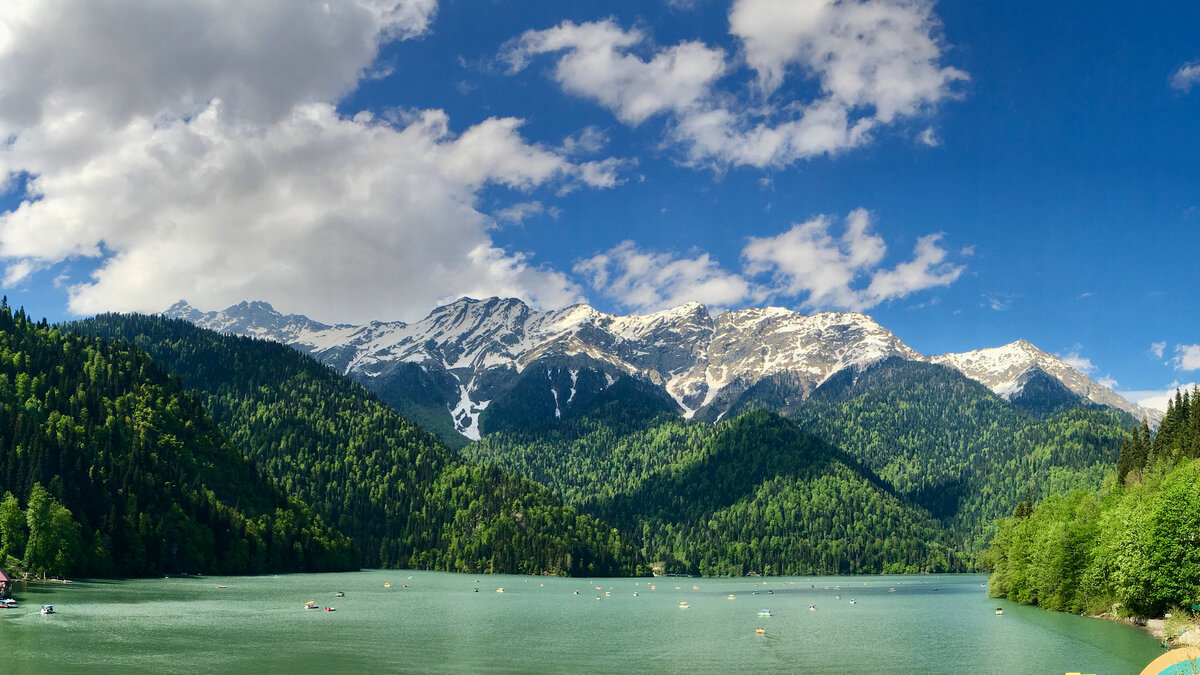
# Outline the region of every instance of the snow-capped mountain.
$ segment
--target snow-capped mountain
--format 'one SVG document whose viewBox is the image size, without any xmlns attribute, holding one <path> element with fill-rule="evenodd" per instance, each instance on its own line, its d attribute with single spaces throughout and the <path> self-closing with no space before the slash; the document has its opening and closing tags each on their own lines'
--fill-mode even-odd
<svg viewBox="0 0 1200 675">
<path fill-rule="evenodd" d="M 299 315 L 282 315 L 263 302 L 242 303 L 217 312 L 200 312 L 181 300 L 164 313 L 217 331 L 274 340 L 293 346 L 360 382 L 397 407 L 416 406 L 452 419 L 455 430 L 473 440 L 481 436 L 480 420 L 490 403 L 513 389 L 515 382 L 531 367 L 540 372 L 556 417 L 576 399 L 577 386 L 607 387 L 621 377 L 635 378 L 670 395 L 684 416 L 718 420 L 744 391 L 765 377 L 787 373 L 804 397 L 835 373 L 849 367 L 862 368 L 891 357 L 930 361 L 953 367 L 1009 399 L 1018 393 L 1037 368 L 1082 398 L 1140 415 L 1139 409 L 1056 358 L 1023 341 L 995 349 L 925 358 L 868 316 L 858 313 L 830 312 L 807 315 L 780 308 L 743 309 L 711 316 L 703 305 L 692 303 L 646 315 L 615 316 L 582 304 L 549 312 L 536 311 L 517 299 L 462 299 L 438 308 L 418 322 L 372 322 L 361 326 L 321 324 Z M 604 375 L 579 379 L 582 371 Z"/>
<path fill-rule="evenodd" d="M 1028 389 L 1030 381 L 1043 376 L 1047 376 L 1081 399 L 1128 412 L 1138 419 L 1146 417 L 1156 422 L 1160 414 L 1131 403 L 1107 387 L 1093 381 L 1086 375 L 1054 355 L 1044 352 L 1026 340 L 1022 339 L 1000 347 L 982 349 L 961 353 L 930 356 L 928 361 L 957 369 L 965 375 L 983 384 L 1006 400 L 1014 400 Z"/>
</svg>

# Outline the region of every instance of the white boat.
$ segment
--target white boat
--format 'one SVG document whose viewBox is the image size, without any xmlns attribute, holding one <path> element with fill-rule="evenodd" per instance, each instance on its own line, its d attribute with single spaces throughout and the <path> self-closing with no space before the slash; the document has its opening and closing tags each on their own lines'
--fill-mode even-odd
<svg viewBox="0 0 1200 675">
<path fill-rule="evenodd" d="M 40 613 L 43 615 L 48 615 L 56 613 L 53 605 L 46 604 L 41 606 Z"/>
<path fill-rule="evenodd" d="M 769 609 L 763 608 L 765 609 L 761 609 L 758 613 L 758 616 L 771 616 L 771 610 Z"/>
<path fill-rule="evenodd" d="M 0 609 L 14 609 L 18 607 L 17 602 L 9 597 L 5 599 L 0 599 Z"/>
</svg>

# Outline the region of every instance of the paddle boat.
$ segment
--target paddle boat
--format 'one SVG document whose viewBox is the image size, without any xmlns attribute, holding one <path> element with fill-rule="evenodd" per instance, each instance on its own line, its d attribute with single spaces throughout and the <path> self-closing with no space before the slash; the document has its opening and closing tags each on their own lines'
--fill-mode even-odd
<svg viewBox="0 0 1200 675">
<path fill-rule="evenodd" d="M 384 582 L 383 586 L 386 588 L 390 588 L 391 586 L 390 582 Z"/>
<path fill-rule="evenodd" d="M 856 600 L 853 598 L 852 598 L 849 600 L 849 604 L 856 604 Z"/>
<path fill-rule="evenodd" d="M 335 607 L 327 606 L 323 608 L 323 611 L 327 612 L 331 612 L 336 611 Z"/>
<path fill-rule="evenodd" d="M 0 609 L 14 609 L 18 607 L 17 602 L 9 597 L 4 599 L 0 599 Z"/>
<path fill-rule="evenodd" d="M 758 613 L 758 616 L 762 617 L 763 616 L 772 616 L 771 610 L 766 608 L 763 608 L 765 609 L 761 609 Z"/>
<path fill-rule="evenodd" d="M 317 610 L 322 608 L 313 601 L 314 600 L 310 600 L 305 602 L 304 607 L 305 610 Z"/>
<path fill-rule="evenodd" d="M 689 608 L 689 606 L 687 602 L 680 602 L 679 604 L 679 608 L 681 609 L 685 609 Z"/>
<path fill-rule="evenodd" d="M 809 607 L 809 610 L 812 611 L 816 611 L 816 606 L 815 604 L 811 604 Z"/>
<path fill-rule="evenodd" d="M 40 613 L 43 615 L 48 615 L 56 613 L 53 605 L 46 604 L 41 606 Z"/>
<path fill-rule="evenodd" d="M 340 591 L 339 591 L 335 593 L 335 597 L 345 597 L 345 593 Z"/>
<path fill-rule="evenodd" d="M 997 615 L 1001 615 L 1004 613 L 1003 612 L 1002 608 L 996 608 L 995 610 L 995 614 Z"/>
<path fill-rule="evenodd" d="M 764 635 L 765 633 L 765 629 L 759 628 L 755 631 L 756 636 L 757 635 Z"/>
</svg>

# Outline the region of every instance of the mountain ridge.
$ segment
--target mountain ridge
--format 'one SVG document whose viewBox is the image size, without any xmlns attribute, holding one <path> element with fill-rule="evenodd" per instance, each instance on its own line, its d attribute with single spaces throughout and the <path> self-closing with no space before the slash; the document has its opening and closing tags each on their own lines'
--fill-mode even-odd
<svg viewBox="0 0 1200 675">
<path fill-rule="evenodd" d="M 642 378 L 668 394 L 684 417 L 718 421 L 736 405 L 741 394 L 765 378 L 787 374 L 803 399 L 835 373 L 850 367 L 859 369 L 892 357 L 948 366 L 979 382 L 1007 401 L 1020 397 L 1026 383 L 1040 372 L 1059 382 L 1070 393 L 1056 392 L 1062 397 L 1112 407 L 1156 423 L 1159 415 L 1129 402 L 1065 362 L 1022 339 L 1000 347 L 929 356 L 918 353 L 868 315 L 854 312 L 824 312 L 808 315 L 777 307 L 730 310 L 713 317 L 704 305 L 694 302 L 646 315 L 610 315 L 583 304 L 541 312 L 514 298 L 462 299 L 436 308 L 418 322 L 376 321 L 358 326 L 321 324 L 298 314 L 283 315 L 264 302 L 243 302 L 220 311 L 202 312 L 180 300 L 163 314 L 218 331 L 268 339 L 290 345 L 380 393 L 397 386 L 400 364 L 414 364 L 440 385 L 420 411 L 411 399 L 390 401 L 404 412 L 428 414 L 439 405 L 445 405 L 456 431 L 472 441 L 480 437 L 479 417 L 529 365 L 541 362 L 598 370 L 610 379 L 625 376 Z M 555 400 L 568 399 L 568 392 L 553 390 Z"/>
</svg>

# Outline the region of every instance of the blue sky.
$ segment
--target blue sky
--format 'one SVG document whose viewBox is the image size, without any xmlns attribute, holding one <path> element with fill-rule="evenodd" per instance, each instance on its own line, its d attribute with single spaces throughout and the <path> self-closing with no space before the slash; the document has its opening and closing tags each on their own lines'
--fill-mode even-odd
<svg viewBox="0 0 1200 675">
<path fill-rule="evenodd" d="M 0 256 L 5 294 L 35 315 L 58 321 L 103 311 L 159 311 L 181 297 L 206 310 L 253 298 L 325 321 L 411 320 L 455 296 L 514 295 L 545 309 L 581 301 L 614 313 L 644 312 L 695 299 L 717 309 L 771 304 L 808 312 L 844 308 L 868 313 L 923 354 L 964 351 L 1025 338 L 1137 399 L 1196 379 L 1200 358 L 1196 262 L 1200 247 L 1200 42 L 1200 7 L 1191 2 L 923 2 L 915 0 L 722 0 L 542 3 L 507 0 L 186 1 L 160 4 L 19 1 L 0 23 Z"/>
</svg>

